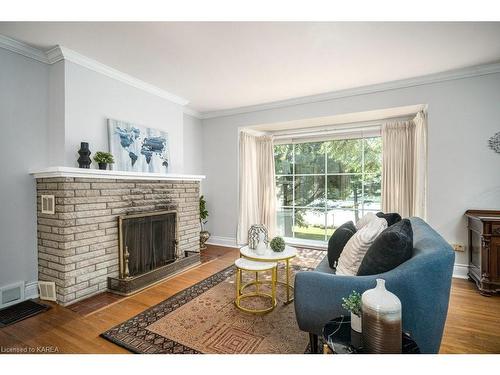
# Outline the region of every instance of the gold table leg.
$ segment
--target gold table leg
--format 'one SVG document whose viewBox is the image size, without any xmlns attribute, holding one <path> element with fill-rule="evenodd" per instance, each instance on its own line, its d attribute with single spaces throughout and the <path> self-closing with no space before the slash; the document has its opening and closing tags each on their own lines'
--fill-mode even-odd
<svg viewBox="0 0 500 375">
<path fill-rule="evenodd" d="M 286 265 L 285 269 L 286 275 L 286 290 L 287 300 L 286 298 L 285 304 L 287 304 L 291 303 L 294 299 L 293 296 L 291 299 L 290 296 L 290 290 L 292 287 L 290 284 L 290 264 L 289 259 L 286 259 Z"/>
<path fill-rule="evenodd" d="M 242 275 L 244 270 L 237 268 L 236 273 L 236 281 L 235 279 L 236 287 L 236 298 L 234 302 L 235 306 L 240 310 L 248 313 L 257 314 L 265 314 L 273 310 L 277 305 L 276 290 L 277 265 L 271 269 L 271 294 L 260 291 L 259 285 L 270 282 L 268 281 L 259 281 L 258 276 L 258 272 L 268 271 L 267 270 L 257 271 L 255 272 L 256 276 L 256 280 L 243 285 L 243 279 Z M 264 297 L 269 298 L 271 302 L 271 306 L 267 308 L 261 309 L 252 309 L 241 306 L 241 300 L 249 297 Z M 243 291 L 246 287 L 252 285 L 256 285 L 256 291 L 244 294 Z"/>
<path fill-rule="evenodd" d="M 285 269 L 286 275 L 284 281 L 279 280 L 279 275 L 277 270 L 276 273 L 276 279 L 275 283 L 282 285 L 286 288 L 286 301 L 282 302 L 286 305 L 294 301 L 293 296 L 290 296 L 290 291 L 295 288 L 290 284 L 290 258 L 286 259 L 274 260 L 272 261 L 278 263 L 281 261 L 285 261 Z M 256 282 L 250 282 L 244 285 L 241 280 L 241 288 L 242 290 L 251 285 L 256 285 L 256 288 L 259 288 L 259 284 L 270 283 L 270 281 L 259 281 L 258 271 L 256 273 Z M 272 260 L 256 260 L 266 262 Z M 240 257 L 247 258 L 241 254 L 240 253 Z M 250 258 L 248 258 L 254 260 L 256 259 Z M 271 282 L 272 284 L 272 279 Z"/>
<path fill-rule="evenodd" d="M 256 283 L 255 284 L 256 288 L 256 292 L 258 295 L 260 291 L 259 290 L 259 276 L 258 272 L 255 272 L 255 279 Z"/>
</svg>

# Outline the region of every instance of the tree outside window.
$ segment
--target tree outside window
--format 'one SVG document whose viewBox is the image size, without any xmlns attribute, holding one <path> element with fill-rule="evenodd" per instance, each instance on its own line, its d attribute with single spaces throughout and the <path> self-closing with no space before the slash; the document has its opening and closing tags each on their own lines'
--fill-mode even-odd
<svg viewBox="0 0 500 375">
<path fill-rule="evenodd" d="M 282 236 L 313 240 L 326 241 L 336 228 L 350 219 L 355 222 L 367 212 L 380 210 L 381 200 L 381 164 L 382 146 L 380 137 L 345 139 L 315 142 L 275 145 L 275 159 L 278 217 L 278 228 Z"/>
</svg>

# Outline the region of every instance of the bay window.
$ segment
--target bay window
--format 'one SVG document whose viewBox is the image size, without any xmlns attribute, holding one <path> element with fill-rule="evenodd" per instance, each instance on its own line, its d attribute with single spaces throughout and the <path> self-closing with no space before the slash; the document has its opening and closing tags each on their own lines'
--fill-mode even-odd
<svg viewBox="0 0 500 375">
<path fill-rule="evenodd" d="M 366 213 L 381 211 L 381 158 L 382 152 L 381 137 L 376 137 L 337 139 L 301 143 L 296 141 L 292 143 L 276 144 L 274 148 L 277 200 L 278 234 L 286 238 L 322 241 L 327 241 L 335 229 L 348 220 L 355 222 Z"/>
</svg>

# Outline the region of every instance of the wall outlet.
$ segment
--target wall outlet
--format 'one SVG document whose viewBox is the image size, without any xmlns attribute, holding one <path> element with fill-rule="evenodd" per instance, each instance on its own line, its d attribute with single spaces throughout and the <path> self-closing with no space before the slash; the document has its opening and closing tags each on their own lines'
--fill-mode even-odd
<svg viewBox="0 0 500 375">
<path fill-rule="evenodd" d="M 465 250 L 465 246 L 461 244 L 458 244 L 454 243 L 456 244 L 451 244 L 453 248 L 454 251 L 460 252 L 464 252 Z"/>
</svg>

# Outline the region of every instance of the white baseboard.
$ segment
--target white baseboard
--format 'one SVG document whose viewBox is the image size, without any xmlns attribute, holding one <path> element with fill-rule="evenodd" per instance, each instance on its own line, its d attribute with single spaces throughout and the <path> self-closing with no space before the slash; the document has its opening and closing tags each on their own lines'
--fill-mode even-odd
<svg viewBox="0 0 500 375">
<path fill-rule="evenodd" d="M 30 282 L 25 284 L 25 297 L 26 301 L 28 299 L 38 298 L 39 296 L 38 285 L 38 281 L 34 281 L 36 282 Z"/>
<path fill-rule="evenodd" d="M 239 248 L 238 244 L 237 243 L 236 238 L 231 237 L 215 236 L 211 236 L 207 242 L 207 244 L 234 248 Z"/>
<path fill-rule="evenodd" d="M 454 278 L 468 279 L 468 265 L 462 264 L 454 264 L 453 275 Z"/>
</svg>

